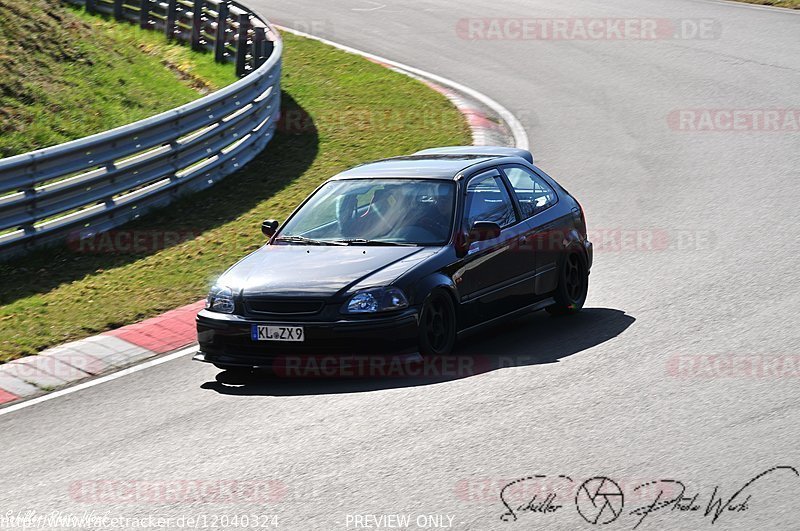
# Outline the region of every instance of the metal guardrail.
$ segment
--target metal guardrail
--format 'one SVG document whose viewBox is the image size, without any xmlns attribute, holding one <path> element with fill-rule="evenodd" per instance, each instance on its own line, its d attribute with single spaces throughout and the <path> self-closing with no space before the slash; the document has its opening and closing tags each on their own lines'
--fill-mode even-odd
<svg viewBox="0 0 800 531">
<path fill-rule="evenodd" d="M 149 0 L 65 0 L 85 7 L 90 11 L 104 13 L 164 32 L 171 37 L 189 42 L 194 48 L 213 50 L 218 61 L 234 61 L 243 78 L 219 91 L 177 108 L 147 119 L 71 142 L 0 160 L 0 259 L 6 259 L 35 247 L 72 237 L 87 238 L 136 218 L 149 209 L 167 204 L 179 195 L 205 188 L 242 167 L 259 153 L 273 137 L 279 114 L 282 42 L 276 31 L 263 19 L 237 2 L 222 0 L 171 0 L 164 2 Z"/>
</svg>

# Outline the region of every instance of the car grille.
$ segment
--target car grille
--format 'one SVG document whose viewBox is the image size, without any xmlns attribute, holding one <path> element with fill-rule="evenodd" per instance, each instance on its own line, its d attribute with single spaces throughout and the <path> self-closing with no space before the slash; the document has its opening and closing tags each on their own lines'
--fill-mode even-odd
<svg viewBox="0 0 800 531">
<path fill-rule="evenodd" d="M 287 300 L 263 298 L 251 297 L 244 300 L 247 313 L 264 315 L 279 316 L 313 315 L 320 312 L 323 308 L 325 302 L 318 300 Z"/>
</svg>

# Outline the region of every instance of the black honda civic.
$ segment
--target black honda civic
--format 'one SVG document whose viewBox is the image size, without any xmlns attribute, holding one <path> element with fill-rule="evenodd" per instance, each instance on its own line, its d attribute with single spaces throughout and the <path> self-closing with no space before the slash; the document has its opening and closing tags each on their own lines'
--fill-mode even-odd
<svg viewBox="0 0 800 531">
<path fill-rule="evenodd" d="M 389 355 L 444 356 L 451 353 L 458 337 L 502 320 L 543 308 L 555 316 L 577 313 L 585 303 L 593 254 L 581 205 L 561 186 L 534 164 L 530 151 L 497 147 L 446 147 L 365 164 L 336 175 L 314 191 L 282 224 L 271 219 L 261 224 L 268 243 L 227 270 L 210 290 L 205 307 L 197 316 L 199 351 L 194 358 L 224 368 L 275 368 L 288 356 L 382 356 Z"/>
</svg>

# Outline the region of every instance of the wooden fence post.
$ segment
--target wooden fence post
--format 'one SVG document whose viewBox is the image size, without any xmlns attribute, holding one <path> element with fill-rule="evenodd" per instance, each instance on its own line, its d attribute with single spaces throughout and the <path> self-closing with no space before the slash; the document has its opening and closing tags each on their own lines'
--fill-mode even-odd
<svg viewBox="0 0 800 531">
<path fill-rule="evenodd" d="M 165 34 L 167 38 L 171 40 L 175 38 L 176 27 L 177 7 L 177 0 L 169 0 L 167 6 L 167 11 L 165 21 Z"/>
<path fill-rule="evenodd" d="M 227 24 L 227 20 L 229 9 L 228 1 L 221 1 L 218 7 L 218 15 L 215 42 L 215 60 L 218 62 L 224 62 L 225 56 L 225 45 Z"/>
<path fill-rule="evenodd" d="M 239 77 L 243 76 L 246 72 L 246 63 L 248 48 L 249 37 L 250 17 L 247 13 L 239 14 L 238 21 L 237 50 L 236 51 L 236 75 Z"/>
<path fill-rule="evenodd" d="M 201 39 L 203 11 L 205 0 L 195 0 L 193 5 L 192 18 L 191 49 L 196 50 L 201 50 Z"/>
<path fill-rule="evenodd" d="M 140 0 L 139 26 L 143 29 L 149 28 L 150 1 L 151 0 Z"/>
<path fill-rule="evenodd" d="M 254 28 L 253 57 L 254 69 L 256 69 L 263 65 L 272 53 L 275 44 L 271 41 L 267 40 L 267 28 L 259 25 Z"/>
</svg>

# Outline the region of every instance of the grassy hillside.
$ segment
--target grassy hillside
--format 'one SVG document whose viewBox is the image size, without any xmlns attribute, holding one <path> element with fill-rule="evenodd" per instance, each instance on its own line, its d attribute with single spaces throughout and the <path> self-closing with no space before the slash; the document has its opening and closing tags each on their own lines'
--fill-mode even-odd
<svg viewBox="0 0 800 531">
<path fill-rule="evenodd" d="M 60 143 L 136 121 L 191 101 L 210 91 L 235 81 L 233 66 L 216 64 L 210 55 L 193 52 L 187 47 L 168 43 L 162 34 L 89 15 L 76 8 L 68 7 L 58 0 L 0 0 L 0 158 Z"/>
<path fill-rule="evenodd" d="M 353 55 L 287 34 L 285 38 L 283 85 L 284 124 L 266 150 L 245 168 L 206 191 L 188 197 L 123 229 L 149 235 L 175 231 L 193 235 L 191 239 L 162 250 L 85 253 L 66 248 L 46 250 L 0 267 L 0 362 L 35 353 L 44 348 L 146 318 L 204 297 L 213 280 L 235 261 L 264 243 L 259 223 L 266 218 L 285 219 L 290 210 L 324 179 L 355 164 L 387 156 L 406 154 L 425 147 L 470 143 L 470 132 L 461 114 L 441 95 L 419 82 Z"/>
</svg>

